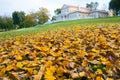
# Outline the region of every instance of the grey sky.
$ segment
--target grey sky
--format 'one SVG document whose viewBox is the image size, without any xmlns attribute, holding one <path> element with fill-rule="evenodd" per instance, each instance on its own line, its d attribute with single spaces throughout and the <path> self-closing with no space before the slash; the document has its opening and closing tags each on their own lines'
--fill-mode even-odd
<svg viewBox="0 0 120 80">
<path fill-rule="evenodd" d="M 75 5 L 78 6 L 78 5 L 84 7 L 86 6 L 86 3 L 90 3 L 91 1 L 94 2 L 98 2 L 99 4 L 99 9 L 101 9 L 103 4 L 105 4 L 108 8 L 108 5 L 110 1 L 111 0 L 0 0 L 0 17 L 2 14 L 2 16 L 6 15 L 9 16 L 7 15 L 11 16 L 11 13 L 14 11 L 24 11 L 25 13 L 29 13 L 31 11 L 36 11 L 41 7 L 45 7 L 49 10 L 51 15 L 55 14 L 54 13 L 54 10 L 57 8 L 61 8 L 63 4 Z"/>
</svg>

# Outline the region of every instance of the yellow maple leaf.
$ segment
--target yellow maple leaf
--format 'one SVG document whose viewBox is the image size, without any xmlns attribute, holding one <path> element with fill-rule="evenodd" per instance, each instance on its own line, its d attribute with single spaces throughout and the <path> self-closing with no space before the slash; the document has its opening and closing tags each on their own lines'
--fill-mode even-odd
<svg viewBox="0 0 120 80">
<path fill-rule="evenodd" d="M 16 66 L 19 68 L 22 68 L 23 67 L 23 63 L 21 62 L 17 62 Z"/>
<path fill-rule="evenodd" d="M 55 73 L 56 68 L 54 66 L 50 66 L 50 68 L 46 68 L 45 77 L 45 79 L 50 80 L 55 80 L 56 79 L 53 75 L 54 71 Z"/>
<path fill-rule="evenodd" d="M 4 51 L 5 49 L 2 47 L 0 50 L 0 52 Z"/>
<path fill-rule="evenodd" d="M 62 76 L 64 71 L 65 70 L 61 67 L 58 67 L 56 73 L 57 71 L 57 76 Z"/>
<path fill-rule="evenodd" d="M 106 80 L 115 80 L 112 78 L 106 78 Z"/>
<path fill-rule="evenodd" d="M 92 51 L 92 52 L 99 53 L 99 51 L 93 48 Z"/>
<path fill-rule="evenodd" d="M 13 63 L 10 64 L 9 63 L 6 69 L 8 71 L 9 71 L 15 68 L 15 64 Z"/>
<path fill-rule="evenodd" d="M 99 42 L 103 44 L 107 43 L 106 42 L 106 38 L 102 36 L 99 36 L 98 39 Z"/>
<path fill-rule="evenodd" d="M 82 65 L 84 67 L 86 67 L 88 64 L 89 63 L 85 60 L 83 60 Z"/>
<path fill-rule="evenodd" d="M 50 66 L 49 70 L 52 72 L 55 72 L 56 68 L 54 66 Z"/>
<path fill-rule="evenodd" d="M 101 69 L 97 69 L 96 73 L 97 71 L 97 74 L 102 74 L 103 73 Z"/>
<path fill-rule="evenodd" d="M 16 56 L 16 60 L 22 60 L 22 56 L 19 54 L 17 55 Z"/>
<path fill-rule="evenodd" d="M 41 48 L 43 49 L 42 50 L 46 52 L 47 51 L 49 51 L 49 47 L 45 46 Z"/>
<path fill-rule="evenodd" d="M 78 53 L 80 57 L 84 57 L 85 55 L 85 51 L 84 50 L 80 50 Z"/>
<path fill-rule="evenodd" d="M 46 66 L 51 66 L 52 65 L 52 61 L 47 61 L 46 64 Z"/>
<path fill-rule="evenodd" d="M 47 76 L 47 74 L 45 75 L 45 79 L 50 80 L 55 80 L 56 79 L 53 75 L 52 76 L 49 72 Z"/>
<path fill-rule="evenodd" d="M 15 41 L 14 44 L 16 45 L 20 45 L 20 41 Z"/>
<path fill-rule="evenodd" d="M 84 71 L 79 73 L 80 77 L 86 76 L 86 73 Z"/>
<path fill-rule="evenodd" d="M 103 80 L 105 79 L 101 76 L 100 75 L 96 76 L 95 80 Z"/>
<path fill-rule="evenodd" d="M 5 74 L 6 68 L 1 68 L 0 71 L 0 77 L 3 77 Z"/>
<path fill-rule="evenodd" d="M 35 46 L 34 45 L 35 49 L 41 50 L 41 47 L 39 46 Z"/>
<path fill-rule="evenodd" d="M 29 72 L 27 73 L 33 74 L 34 71 L 33 68 L 22 68 L 27 71 Z"/>
</svg>

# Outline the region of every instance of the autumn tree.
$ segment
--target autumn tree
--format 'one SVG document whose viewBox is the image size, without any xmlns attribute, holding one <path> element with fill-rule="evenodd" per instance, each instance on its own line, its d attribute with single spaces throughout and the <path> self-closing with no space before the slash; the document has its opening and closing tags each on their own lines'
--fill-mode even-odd
<svg viewBox="0 0 120 80">
<path fill-rule="evenodd" d="M 57 15 L 61 13 L 61 10 L 62 9 L 58 8 L 53 12 Z"/>
<path fill-rule="evenodd" d="M 109 4 L 109 9 L 113 10 L 116 15 L 118 15 L 120 12 L 120 0 L 111 0 Z"/>
<path fill-rule="evenodd" d="M 25 16 L 25 19 L 23 23 L 24 25 L 24 27 L 31 27 L 37 25 L 37 21 L 34 14 L 32 13 L 33 14 L 29 14 Z"/>
<path fill-rule="evenodd" d="M 42 7 L 40 9 L 39 7 L 39 11 L 36 13 L 36 17 L 37 19 L 39 24 L 43 24 L 49 20 L 49 12 L 47 8 Z"/>
<path fill-rule="evenodd" d="M 23 11 L 17 12 L 19 11 L 14 11 L 12 14 L 13 21 L 14 25 L 18 25 L 21 29 L 23 26 L 23 22 L 25 18 L 25 13 Z"/>
</svg>

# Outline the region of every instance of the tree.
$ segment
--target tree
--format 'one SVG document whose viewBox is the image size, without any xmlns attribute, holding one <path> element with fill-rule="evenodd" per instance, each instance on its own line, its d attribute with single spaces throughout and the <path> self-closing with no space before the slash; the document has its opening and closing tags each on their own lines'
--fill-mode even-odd
<svg viewBox="0 0 120 80">
<path fill-rule="evenodd" d="M 9 30 L 14 29 L 13 24 L 12 18 L 8 17 L 0 17 L 0 31 L 4 31 L 7 30 L 5 31 Z"/>
<path fill-rule="evenodd" d="M 61 13 L 61 10 L 62 9 L 58 8 L 53 12 L 57 15 Z"/>
<path fill-rule="evenodd" d="M 94 4 L 94 9 L 97 10 L 97 8 L 99 5 L 98 1 L 97 3 L 96 1 Z"/>
<path fill-rule="evenodd" d="M 91 2 L 90 4 L 88 3 L 86 4 L 86 8 L 90 8 L 92 10 L 97 10 L 97 8 L 99 4 L 98 2 Z"/>
<path fill-rule="evenodd" d="M 39 11 L 36 13 L 36 17 L 37 19 L 39 24 L 43 24 L 48 21 L 49 17 L 49 12 L 47 8 L 41 7 L 40 9 L 39 7 Z"/>
<path fill-rule="evenodd" d="M 116 15 L 118 15 L 120 12 L 120 0 L 111 0 L 109 4 L 109 9 L 113 10 Z"/>
<path fill-rule="evenodd" d="M 53 16 L 51 20 L 51 21 L 55 21 L 56 20 L 56 16 Z"/>
<path fill-rule="evenodd" d="M 13 21 L 11 17 L 6 17 L 6 25 L 7 29 L 5 30 L 13 30 L 14 28 Z"/>
<path fill-rule="evenodd" d="M 37 21 L 34 14 L 29 14 L 25 16 L 25 19 L 23 23 L 24 25 L 24 27 L 31 27 L 37 25 Z"/>
<path fill-rule="evenodd" d="M 21 29 L 23 26 L 23 22 L 25 18 L 25 13 L 23 11 L 17 12 L 19 11 L 16 11 L 12 13 L 13 23 L 14 25 L 18 25 Z"/>
<path fill-rule="evenodd" d="M 86 8 L 88 8 L 92 9 L 92 5 L 87 3 L 86 6 Z"/>
</svg>

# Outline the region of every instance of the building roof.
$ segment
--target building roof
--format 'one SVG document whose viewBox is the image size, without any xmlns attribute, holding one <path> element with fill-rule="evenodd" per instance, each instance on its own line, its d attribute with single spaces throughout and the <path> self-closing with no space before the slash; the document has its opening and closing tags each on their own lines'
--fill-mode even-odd
<svg viewBox="0 0 120 80">
<path fill-rule="evenodd" d="M 63 6 L 66 6 L 70 8 L 79 8 L 79 6 L 70 5 L 64 4 L 61 9 L 65 7 Z"/>
<path fill-rule="evenodd" d="M 91 10 L 89 8 L 81 7 L 79 7 L 79 11 L 81 9 L 87 10 Z"/>
<path fill-rule="evenodd" d="M 79 10 L 83 10 L 90 11 L 90 9 L 88 8 L 77 6 L 72 5 L 64 4 L 61 9 L 65 8 L 63 7 L 72 8 L 77 8 Z"/>
</svg>

